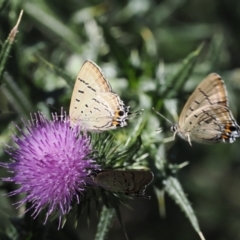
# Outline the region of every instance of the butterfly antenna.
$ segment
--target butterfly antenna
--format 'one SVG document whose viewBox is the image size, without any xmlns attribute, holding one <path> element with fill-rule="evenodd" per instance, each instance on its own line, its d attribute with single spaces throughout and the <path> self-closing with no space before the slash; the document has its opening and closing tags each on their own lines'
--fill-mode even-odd
<svg viewBox="0 0 240 240">
<path fill-rule="evenodd" d="M 59 109 L 55 108 L 52 104 L 48 103 L 46 104 L 50 107 L 48 108 L 51 108 L 57 111 L 58 113 L 59 111 Z"/>
<path fill-rule="evenodd" d="M 140 109 L 142 110 L 139 110 L 135 112 L 129 112 L 128 115 L 129 116 L 128 119 L 132 119 L 142 114 L 144 110 L 145 109 Z"/>
<path fill-rule="evenodd" d="M 151 108 L 160 116 L 172 125 L 174 124 L 168 119 L 164 116 L 155 110 L 154 107 Z"/>
</svg>

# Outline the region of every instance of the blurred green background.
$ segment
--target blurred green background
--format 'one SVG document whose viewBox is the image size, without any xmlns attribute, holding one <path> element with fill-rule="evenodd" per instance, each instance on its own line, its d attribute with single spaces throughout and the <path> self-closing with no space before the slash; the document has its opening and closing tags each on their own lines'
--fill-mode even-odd
<svg viewBox="0 0 240 240">
<path fill-rule="evenodd" d="M 29 112 L 43 111 L 50 119 L 50 112 L 56 111 L 47 104 L 53 105 L 57 109 L 63 108 L 68 112 L 73 84 L 83 62 L 87 59 L 91 59 L 101 67 L 114 90 L 133 111 L 145 109 L 141 117 L 132 119 L 128 127 L 114 131 L 117 139 L 123 142 L 142 118 L 146 120 L 142 135 L 143 144 L 140 152 L 149 154 L 146 159 L 150 168 L 164 159 L 169 163 L 180 164 L 187 160 L 190 164 L 178 171 L 178 178 L 194 210 L 205 238 L 215 240 L 240 239 L 240 155 L 239 140 L 232 144 L 205 145 L 194 143 L 192 147 L 186 142 L 177 137 L 175 141 L 163 144 L 163 139 L 172 135 L 169 124 L 154 113 L 150 108 L 154 107 L 172 121 L 176 119 L 188 97 L 198 83 L 209 73 L 216 72 L 224 78 L 228 91 L 231 109 L 237 121 L 240 122 L 240 33 L 239 29 L 240 17 L 240 2 L 236 0 L 166 0 L 92 1 L 44 1 L 0 0 L 0 43 L 3 44 L 17 20 L 20 10 L 25 11 L 14 43 L 6 65 L 0 97 L 0 143 L 10 144 L 12 121 L 21 125 L 21 118 L 29 119 Z M 165 196 L 166 218 L 160 218 L 158 202 L 152 186 L 160 187 L 159 181 L 155 181 L 147 190 L 147 195 L 152 196 L 150 200 L 137 198 L 126 202 L 131 208 L 121 206 L 123 221 L 130 240 L 172 240 L 199 239 L 199 237 L 182 211 L 168 195 Z M 76 231 L 68 221 L 66 227 L 56 233 L 56 239 L 94 239 L 98 217 L 92 209 L 89 227 L 84 214 L 79 217 L 79 223 Z M 13 231 L 8 219 L 20 213 L 11 204 L 17 199 L 0 196 L 0 232 Z M 183 61 L 203 43 L 205 43 L 197 59 L 191 60 L 192 64 L 182 78 L 184 82 L 179 82 L 178 75 L 186 68 Z M 116 217 L 107 239 L 124 239 L 124 234 Z M 71 77 L 69 81 L 64 80 L 59 73 L 55 71 L 53 66 L 58 67 Z M 0 151 L 1 161 L 7 161 L 8 157 L 2 147 Z M 0 169 L 1 176 L 7 176 L 6 170 Z M 154 131 L 160 127 L 164 129 L 162 133 Z M 43 59 L 51 63 L 47 65 Z M 157 180 L 157 171 L 154 170 L 155 175 Z"/>
</svg>

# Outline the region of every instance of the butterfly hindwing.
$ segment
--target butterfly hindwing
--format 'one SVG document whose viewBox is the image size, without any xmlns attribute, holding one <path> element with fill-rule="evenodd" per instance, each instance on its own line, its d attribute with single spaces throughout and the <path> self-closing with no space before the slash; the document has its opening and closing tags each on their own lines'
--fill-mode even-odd
<svg viewBox="0 0 240 240">
<path fill-rule="evenodd" d="M 235 138 L 239 136 L 239 129 L 237 124 L 228 108 L 219 106 L 210 106 L 212 107 L 205 108 L 203 107 L 195 111 L 194 116 L 195 117 L 189 118 L 189 122 L 184 125 L 183 131 L 190 134 L 190 140 L 205 143 L 211 143 L 223 141 L 224 142 L 233 142 Z"/>
<path fill-rule="evenodd" d="M 235 141 L 235 137 L 240 137 L 240 132 L 239 127 L 234 118 L 229 108 L 227 93 L 224 82 L 218 74 L 212 73 L 205 78 L 197 87 L 188 100 L 183 109 L 179 119 L 179 123 L 177 125 L 176 131 L 180 137 L 190 142 L 191 140 L 203 143 L 226 142 L 231 142 Z"/>
</svg>

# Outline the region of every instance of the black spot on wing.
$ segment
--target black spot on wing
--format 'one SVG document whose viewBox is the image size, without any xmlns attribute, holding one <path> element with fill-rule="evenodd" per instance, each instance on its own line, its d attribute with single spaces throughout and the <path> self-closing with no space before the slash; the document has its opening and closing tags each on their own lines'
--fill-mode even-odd
<svg viewBox="0 0 240 240">
<path fill-rule="evenodd" d="M 97 91 L 92 87 L 88 85 L 90 84 L 88 83 L 82 79 L 78 78 L 78 80 L 88 87 L 89 89 L 95 92 Z M 84 91 L 78 90 L 79 93 L 84 93 Z"/>
<path fill-rule="evenodd" d="M 205 97 L 205 98 L 209 103 L 211 106 L 213 104 L 210 100 L 208 95 L 203 91 L 202 92 L 201 88 L 199 88 L 200 93 L 202 93 Z"/>
<path fill-rule="evenodd" d="M 238 128 L 234 126 L 230 126 L 229 129 L 231 131 L 237 131 L 238 129 Z"/>
<path fill-rule="evenodd" d="M 79 81 L 86 85 L 90 85 L 82 79 L 78 78 Z"/>
<path fill-rule="evenodd" d="M 205 97 L 205 98 L 209 103 L 211 105 L 216 104 L 223 105 L 227 105 L 227 100 L 219 101 L 215 102 L 211 102 L 209 98 L 209 95 L 208 95 L 203 91 L 199 88 L 200 93 L 202 93 Z M 217 84 L 215 85 L 213 86 L 215 87 L 219 85 Z M 199 104 L 196 100 L 194 101 Z"/>
<path fill-rule="evenodd" d="M 96 90 L 90 86 L 88 86 L 89 89 L 95 92 L 96 92 Z"/>
<path fill-rule="evenodd" d="M 102 111 L 98 108 L 94 107 L 94 109 L 100 112 Z"/>
<path fill-rule="evenodd" d="M 118 112 L 119 116 L 123 116 L 124 114 L 124 112 L 122 111 L 120 111 Z"/>
<path fill-rule="evenodd" d="M 189 107 L 189 111 L 190 109 L 193 113 L 194 109 L 191 107 Z M 189 115 L 185 115 L 185 118 L 188 118 Z"/>
<path fill-rule="evenodd" d="M 94 100 L 96 102 L 100 104 L 100 102 L 95 98 L 91 99 Z"/>
</svg>

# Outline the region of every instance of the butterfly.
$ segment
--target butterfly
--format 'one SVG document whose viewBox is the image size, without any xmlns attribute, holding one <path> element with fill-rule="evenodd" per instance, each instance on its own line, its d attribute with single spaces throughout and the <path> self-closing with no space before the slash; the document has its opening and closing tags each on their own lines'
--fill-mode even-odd
<svg viewBox="0 0 240 240">
<path fill-rule="evenodd" d="M 94 131 L 99 132 L 126 126 L 127 124 L 129 112 L 129 106 L 125 106 L 123 102 L 117 94 L 113 92 L 110 84 L 105 77 L 102 71 L 94 62 L 89 60 L 85 61 L 78 74 L 72 94 L 69 113 L 71 124 L 79 124 L 85 130 L 90 131 Z"/>
<path fill-rule="evenodd" d="M 92 178 L 93 182 L 96 186 L 99 186 L 109 191 L 119 193 L 125 193 L 125 194 L 134 196 L 143 197 L 145 193 L 146 188 L 152 181 L 154 176 L 152 172 L 148 170 L 103 170 L 98 173 L 96 173 L 92 174 Z"/>
<path fill-rule="evenodd" d="M 174 133 L 173 139 L 176 134 L 186 141 L 191 145 L 191 141 L 208 144 L 213 143 L 225 142 L 230 143 L 234 142 L 236 137 L 240 137 L 240 129 L 229 108 L 229 104 L 227 95 L 227 91 L 224 82 L 219 75 L 215 73 L 211 73 L 197 86 L 195 90 L 189 98 L 184 107 L 180 115 L 178 123 L 172 125 L 171 129 Z"/>
</svg>

